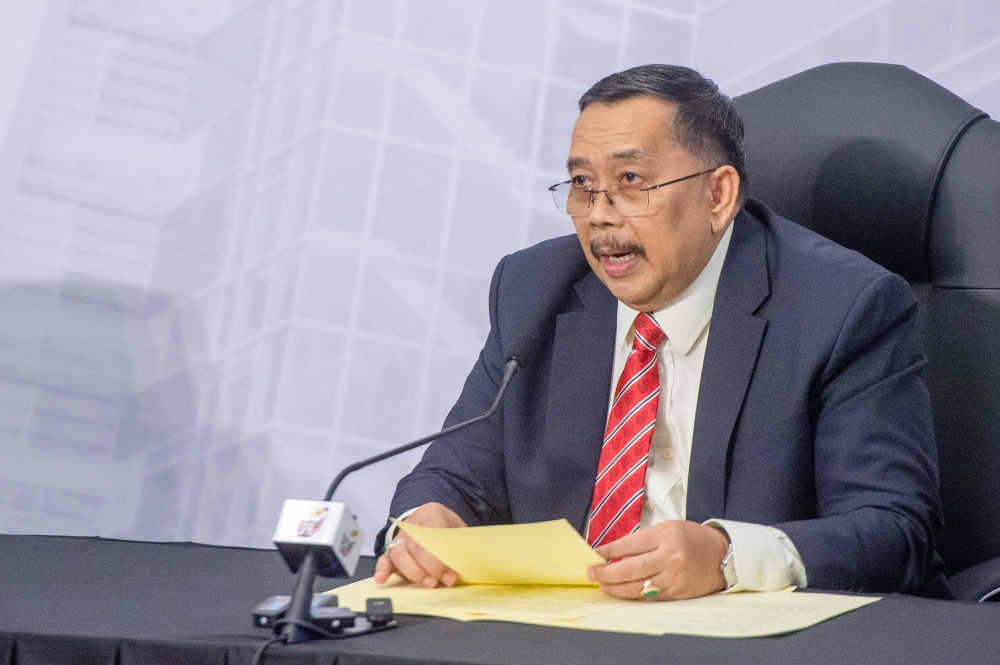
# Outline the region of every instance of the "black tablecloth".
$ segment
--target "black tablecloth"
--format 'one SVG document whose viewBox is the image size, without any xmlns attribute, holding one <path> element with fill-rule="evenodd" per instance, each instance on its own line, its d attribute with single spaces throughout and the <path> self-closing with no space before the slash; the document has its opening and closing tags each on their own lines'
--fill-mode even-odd
<svg viewBox="0 0 1000 665">
<path fill-rule="evenodd" d="M 224 665 L 248 664 L 254 651 L 271 633 L 251 626 L 250 610 L 266 596 L 291 593 L 293 578 L 275 551 L 182 544 L 160 544 L 85 538 L 0 535 L 0 664 L 99 663 L 106 665 L 185 663 Z M 458 622 L 433 618 L 402 616 L 396 630 L 339 641 L 274 646 L 266 663 L 352 664 L 357 663 L 565 663 L 569 664 L 674 663 L 719 665 L 723 663 L 901 663 L 979 663 L 1000 661 L 1000 607 L 890 595 L 879 602 L 800 632 L 772 638 L 720 639 L 674 636 L 658 637 L 572 630 L 493 622 Z M 357 575 L 370 576 L 374 561 L 366 557 Z"/>
</svg>

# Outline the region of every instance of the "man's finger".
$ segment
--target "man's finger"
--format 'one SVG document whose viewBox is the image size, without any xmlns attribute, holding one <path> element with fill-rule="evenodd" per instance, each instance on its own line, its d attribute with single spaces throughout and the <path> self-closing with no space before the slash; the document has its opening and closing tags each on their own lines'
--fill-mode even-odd
<svg viewBox="0 0 1000 665">
<path fill-rule="evenodd" d="M 444 564 L 425 549 L 411 540 L 406 543 L 408 550 L 413 556 L 417 563 L 436 581 L 440 581 L 448 586 L 453 586 L 457 580 L 457 575 Z"/>
<path fill-rule="evenodd" d="M 594 572 L 593 580 L 603 584 L 619 584 L 645 580 L 661 571 L 662 565 L 652 552 L 639 555 L 626 557 L 616 562 L 593 567 Z"/>
<path fill-rule="evenodd" d="M 405 542 L 394 547 L 389 551 L 388 555 L 392 563 L 398 572 L 408 579 L 423 586 L 431 588 L 437 585 L 437 578 L 432 577 L 415 559 L 408 549 L 408 544 Z"/>
<path fill-rule="evenodd" d="M 375 581 L 380 584 L 385 583 L 388 579 L 396 570 L 389 557 L 385 553 L 377 559 L 374 577 Z"/>
<path fill-rule="evenodd" d="M 621 584 L 606 584 L 602 583 L 599 587 L 600 591 L 610 596 L 629 599 L 636 599 L 641 598 L 643 587 L 643 582 L 629 582 Z"/>
<path fill-rule="evenodd" d="M 628 556 L 634 556 L 655 550 L 659 543 L 651 529 L 641 529 L 617 540 L 594 549 L 598 554 L 607 560 L 617 559 Z"/>
</svg>

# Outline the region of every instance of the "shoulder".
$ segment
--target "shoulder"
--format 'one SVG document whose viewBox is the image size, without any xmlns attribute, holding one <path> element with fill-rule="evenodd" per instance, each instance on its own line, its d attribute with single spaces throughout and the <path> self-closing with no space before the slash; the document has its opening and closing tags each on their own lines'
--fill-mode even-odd
<svg viewBox="0 0 1000 665">
<path fill-rule="evenodd" d="M 570 294 L 574 285 L 591 272 L 578 239 L 574 234 L 547 240 L 504 257 L 495 271 L 492 291 L 499 307 L 515 307 L 532 311 L 540 309 L 551 310 L 558 307 Z"/>
<path fill-rule="evenodd" d="M 511 283 L 557 284 L 574 283 L 580 279 L 590 270 L 579 241 L 576 235 L 567 235 L 544 241 L 506 256 L 498 267 L 504 282 Z"/>
<path fill-rule="evenodd" d="M 577 237 L 573 235 L 548 240 L 506 256 L 499 263 L 494 273 L 490 293 L 490 318 L 493 331 L 500 342 L 514 340 L 523 335 L 536 335 L 542 330 L 548 330 L 556 315 L 577 306 L 577 288 L 588 276 L 598 283 L 585 257 Z"/>
</svg>

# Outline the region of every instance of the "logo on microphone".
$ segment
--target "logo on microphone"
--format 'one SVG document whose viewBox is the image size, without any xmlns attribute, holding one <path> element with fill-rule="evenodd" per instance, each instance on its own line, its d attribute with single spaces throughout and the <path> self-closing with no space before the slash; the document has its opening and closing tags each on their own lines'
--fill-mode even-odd
<svg viewBox="0 0 1000 665">
<path fill-rule="evenodd" d="M 344 557 L 349 556 L 357 542 L 359 534 L 358 530 L 352 530 L 349 532 L 346 531 L 342 533 L 339 548 L 340 553 Z"/>
<path fill-rule="evenodd" d="M 327 515 L 329 509 L 325 507 L 316 510 L 310 518 L 298 521 L 296 536 L 300 537 L 310 537 L 317 533 L 321 528 Z"/>
</svg>

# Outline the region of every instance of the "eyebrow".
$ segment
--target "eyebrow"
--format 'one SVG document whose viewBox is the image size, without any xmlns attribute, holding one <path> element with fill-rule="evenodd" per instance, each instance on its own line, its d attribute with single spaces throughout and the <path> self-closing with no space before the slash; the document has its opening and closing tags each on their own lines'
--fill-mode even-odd
<svg viewBox="0 0 1000 665">
<path fill-rule="evenodd" d="M 614 152 L 611 157 L 616 160 L 643 162 L 647 162 L 651 161 L 651 157 L 647 153 L 640 149 L 632 149 Z M 567 170 L 571 170 L 578 167 L 589 165 L 589 161 L 581 157 L 570 158 L 567 162 Z"/>
<path fill-rule="evenodd" d="M 648 161 L 651 159 L 649 155 L 640 149 L 629 149 L 631 150 L 620 151 L 613 153 L 612 157 L 619 160 L 638 161 L 643 162 Z"/>
</svg>

